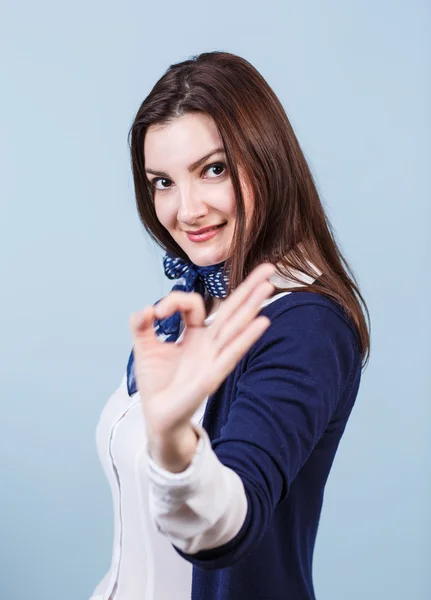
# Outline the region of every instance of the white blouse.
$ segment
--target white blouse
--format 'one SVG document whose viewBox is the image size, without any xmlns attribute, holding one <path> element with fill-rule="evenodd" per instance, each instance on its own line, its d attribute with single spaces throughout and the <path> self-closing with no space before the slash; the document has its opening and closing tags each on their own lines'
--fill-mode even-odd
<svg viewBox="0 0 431 600">
<path fill-rule="evenodd" d="M 145 467 L 151 460 L 147 454 L 147 439 L 139 393 L 128 396 L 126 373 L 118 388 L 109 399 L 102 412 L 96 430 L 96 443 L 99 456 L 112 491 L 114 515 L 114 535 L 111 566 L 108 572 L 93 592 L 90 600 L 152 600 L 189 599 L 191 595 L 192 564 L 182 558 L 173 548 L 170 539 L 160 533 L 150 508 L 150 497 L 149 480 Z M 203 419 L 207 398 L 201 404 L 192 419 L 192 423 L 199 425 Z M 216 315 L 212 315 L 204 321 L 208 325 Z M 184 329 L 177 341 L 184 336 Z"/>
</svg>

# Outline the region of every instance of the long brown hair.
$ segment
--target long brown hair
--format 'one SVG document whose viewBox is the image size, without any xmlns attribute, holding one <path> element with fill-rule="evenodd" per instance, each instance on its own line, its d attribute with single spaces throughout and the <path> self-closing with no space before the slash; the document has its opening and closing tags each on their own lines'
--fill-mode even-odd
<svg viewBox="0 0 431 600">
<path fill-rule="evenodd" d="M 227 52 L 214 51 L 200 54 L 182 62 L 171 65 L 155 85 L 140 107 L 129 132 L 129 140 L 137 206 L 141 221 L 152 239 L 166 251 L 187 260 L 187 256 L 157 219 L 151 186 L 145 174 L 144 141 L 148 126 L 164 124 L 187 113 L 203 113 L 214 120 L 224 145 L 228 167 L 236 198 L 236 224 L 229 254 L 229 290 L 235 289 L 258 264 L 265 261 L 277 263 L 280 276 L 286 277 L 299 285 L 276 290 L 311 291 L 328 296 L 340 304 L 356 326 L 362 354 L 362 367 L 368 363 L 370 348 L 370 322 L 369 313 L 352 270 L 338 248 L 331 225 L 325 213 L 308 165 L 289 120 L 278 98 L 260 73 L 245 59 Z M 246 222 L 238 168 L 243 169 L 254 200 L 253 225 L 245 237 Z M 304 287 L 295 270 L 305 273 L 315 281 Z M 315 272 L 313 265 L 322 273 Z"/>
</svg>

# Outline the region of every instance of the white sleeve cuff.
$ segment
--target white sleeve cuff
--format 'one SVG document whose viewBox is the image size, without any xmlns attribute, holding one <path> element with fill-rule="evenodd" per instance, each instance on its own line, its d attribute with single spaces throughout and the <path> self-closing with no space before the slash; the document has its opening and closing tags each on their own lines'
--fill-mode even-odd
<svg viewBox="0 0 431 600">
<path fill-rule="evenodd" d="M 236 472 L 222 464 L 212 448 L 210 439 L 205 429 L 199 425 L 191 423 L 199 437 L 195 454 L 190 465 L 182 473 L 172 473 L 160 467 L 147 453 L 147 471 L 149 478 L 149 502 L 150 512 L 158 530 L 167 537 L 176 546 L 185 553 L 194 554 L 202 550 L 218 547 L 226 543 L 235 537 L 243 525 L 247 512 L 247 499 L 242 481 Z"/>
</svg>

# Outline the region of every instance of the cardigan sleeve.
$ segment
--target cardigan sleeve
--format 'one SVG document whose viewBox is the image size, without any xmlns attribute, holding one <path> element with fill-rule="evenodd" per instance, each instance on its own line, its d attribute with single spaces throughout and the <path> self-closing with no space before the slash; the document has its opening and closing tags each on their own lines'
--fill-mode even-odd
<svg viewBox="0 0 431 600">
<path fill-rule="evenodd" d="M 247 501 L 247 512 L 243 523 L 235 538 L 220 546 L 188 555 L 173 544 L 178 553 L 187 560 L 204 569 L 216 569 L 231 565 L 242 557 L 251 545 L 259 541 L 267 529 L 276 506 L 286 498 L 292 483 L 324 432 L 335 412 L 343 410 L 342 402 L 349 382 L 360 366 L 360 355 L 353 330 L 346 320 L 328 306 L 318 303 L 289 306 L 274 315 L 270 326 L 247 354 L 245 369 L 238 380 L 236 394 L 231 406 L 228 419 L 217 438 L 212 441 L 212 447 L 220 463 L 235 473 L 242 481 Z"/>
</svg>

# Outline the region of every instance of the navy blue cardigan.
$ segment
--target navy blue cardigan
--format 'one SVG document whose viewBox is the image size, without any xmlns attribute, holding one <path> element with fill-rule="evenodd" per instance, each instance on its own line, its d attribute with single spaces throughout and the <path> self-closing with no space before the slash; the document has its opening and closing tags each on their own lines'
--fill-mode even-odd
<svg viewBox="0 0 431 600">
<path fill-rule="evenodd" d="M 242 478 L 248 502 L 248 511 L 244 524 L 236 537 L 224 546 L 190 555 L 173 546 L 178 553 L 193 564 L 192 600 L 315 600 L 312 573 L 312 560 L 325 486 L 338 446 L 357 395 L 362 371 L 358 336 L 355 328 L 342 309 L 335 301 L 314 292 L 294 292 L 278 299 L 262 309 L 260 314 L 268 316 L 273 322 L 246 354 L 216 392 L 208 398 L 203 424 L 220 461 L 235 471 Z"/>
</svg>

